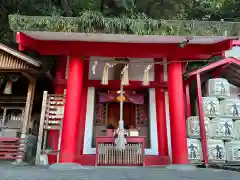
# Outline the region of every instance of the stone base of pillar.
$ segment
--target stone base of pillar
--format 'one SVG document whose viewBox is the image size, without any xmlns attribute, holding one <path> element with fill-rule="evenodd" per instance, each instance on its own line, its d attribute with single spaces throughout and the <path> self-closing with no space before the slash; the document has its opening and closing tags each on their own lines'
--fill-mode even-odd
<svg viewBox="0 0 240 180">
<path fill-rule="evenodd" d="M 18 159 L 15 161 L 10 163 L 10 164 L 18 166 L 29 166 L 30 164 L 26 162 L 22 161 L 24 160 Z"/>
<path fill-rule="evenodd" d="M 189 164 L 171 164 L 167 166 L 166 169 L 174 170 L 183 171 L 193 171 L 197 169 L 196 166 Z"/>
<path fill-rule="evenodd" d="M 63 170 L 73 170 L 84 169 L 88 169 L 88 168 L 76 163 L 56 163 L 51 165 L 50 164 L 49 169 L 62 171 Z"/>
</svg>

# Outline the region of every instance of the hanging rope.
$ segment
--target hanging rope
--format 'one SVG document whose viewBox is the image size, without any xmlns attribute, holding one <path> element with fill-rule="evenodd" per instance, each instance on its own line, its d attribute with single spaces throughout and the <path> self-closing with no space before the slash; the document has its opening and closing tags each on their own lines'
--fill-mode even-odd
<svg viewBox="0 0 240 180">
<path fill-rule="evenodd" d="M 121 83 L 120 88 L 120 114 L 119 127 L 120 129 L 124 129 L 123 114 L 123 86 Z"/>
<path fill-rule="evenodd" d="M 125 149 L 125 145 L 127 142 L 125 136 L 124 124 L 123 117 L 123 86 L 121 83 L 120 90 L 120 114 L 119 127 L 117 131 L 118 136 L 117 137 L 115 140 L 116 148 L 116 149 L 120 150 L 124 150 Z"/>
</svg>

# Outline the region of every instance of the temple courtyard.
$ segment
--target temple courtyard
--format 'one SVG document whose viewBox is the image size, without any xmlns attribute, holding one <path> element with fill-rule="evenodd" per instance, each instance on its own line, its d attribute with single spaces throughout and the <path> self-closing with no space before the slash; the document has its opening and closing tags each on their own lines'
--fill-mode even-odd
<svg viewBox="0 0 240 180">
<path fill-rule="evenodd" d="M 24 166 L 18 166 L 7 164 L 2 164 L 1 162 L 0 168 L 1 180 L 140 180 L 138 179 L 145 180 L 193 180 L 239 180 L 240 172 L 228 171 L 213 169 L 197 169 L 193 171 L 181 171 L 169 170 L 164 168 L 158 167 L 150 167 L 146 168 L 138 167 L 90 167 L 77 170 L 73 170 L 63 171 L 49 169 L 48 167 Z"/>
</svg>

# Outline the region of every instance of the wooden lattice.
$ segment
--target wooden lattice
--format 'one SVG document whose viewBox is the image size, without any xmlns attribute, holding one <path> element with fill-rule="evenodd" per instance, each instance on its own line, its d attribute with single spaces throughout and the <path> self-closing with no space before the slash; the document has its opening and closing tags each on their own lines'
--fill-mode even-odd
<svg viewBox="0 0 240 180">
<path fill-rule="evenodd" d="M 98 125 L 104 125 L 105 123 L 105 122 L 107 115 L 107 103 L 98 103 L 100 104 L 96 104 L 95 115 L 95 124 Z"/>
<path fill-rule="evenodd" d="M 144 155 L 142 151 L 142 144 L 135 143 L 131 143 L 127 144 L 124 150 L 120 151 L 116 149 L 116 145 L 114 144 L 110 144 L 102 143 L 98 145 L 97 164 L 100 165 L 142 165 L 143 163 L 143 157 Z"/>
<path fill-rule="evenodd" d="M 148 125 L 148 113 L 146 105 L 136 105 L 136 125 L 138 126 L 142 126 L 140 125 L 144 126 Z"/>
</svg>

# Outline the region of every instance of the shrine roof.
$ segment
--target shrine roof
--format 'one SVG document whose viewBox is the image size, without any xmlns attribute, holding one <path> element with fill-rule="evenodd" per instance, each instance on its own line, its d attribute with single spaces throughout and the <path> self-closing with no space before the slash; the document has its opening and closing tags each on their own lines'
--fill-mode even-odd
<svg viewBox="0 0 240 180">
<path fill-rule="evenodd" d="M 178 59 L 179 61 L 193 59 L 207 59 L 212 56 L 231 49 L 233 45 L 233 40 L 239 38 L 235 36 L 226 37 L 228 36 L 171 36 L 149 35 L 144 35 L 116 34 L 90 33 L 64 32 L 27 31 L 22 31 L 17 33 L 16 40 L 19 45 L 19 50 L 33 50 L 37 51 L 42 55 L 69 55 L 84 56 L 88 57 L 93 56 L 112 57 L 147 58 L 161 58 L 171 56 Z"/>
<path fill-rule="evenodd" d="M 97 42 L 120 43 L 143 43 L 150 44 L 154 43 L 159 44 L 177 44 L 182 43 L 187 40 L 189 40 L 188 44 L 214 44 L 225 41 L 226 40 L 233 40 L 239 38 L 235 36 L 228 37 L 224 36 L 172 36 L 150 35 L 144 35 L 120 34 L 115 34 L 93 33 L 88 33 L 66 32 L 57 32 L 35 31 L 22 31 L 23 34 L 36 40 L 51 41 L 70 41 L 93 42 Z"/>
<path fill-rule="evenodd" d="M 224 78 L 228 80 L 229 82 L 230 83 L 236 86 L 240 87 L 240 60 L 236 59 L 237 58 L 228 57 L 216 62 L 211 63 L 208 65 L 193 71 L 187 74 L 187 79 L 191 79 L 193 77 L 197 74 L 200 74 L 201 76 L 202 82 L 210 78 L 215 76 Z"/>
<path fill-rule="evenodd" d="M 24 67 L 28 67 L 29 65 L 33 67 L 38 68 L 41 66 L 41 62 L 26 55 L 20 52 L 5 45 L 1 43 L 0 44 L 0 58 L 1 60 L 0 65 L 1 69 L 3 67 L 12 67 L 17 68 Z M 5 63 L 5 59 L 7 60 Z M 6 53 L 8 54 L 3 54 Z"/>
</svg>

